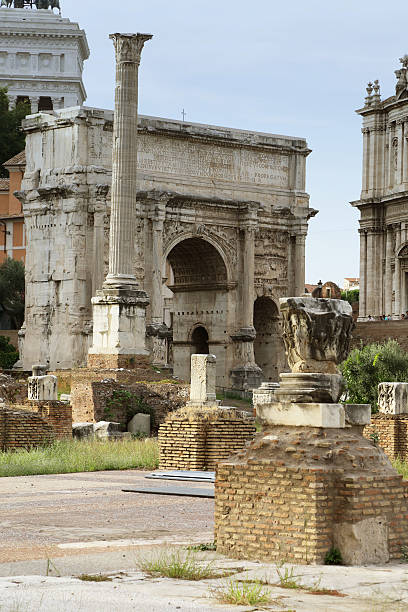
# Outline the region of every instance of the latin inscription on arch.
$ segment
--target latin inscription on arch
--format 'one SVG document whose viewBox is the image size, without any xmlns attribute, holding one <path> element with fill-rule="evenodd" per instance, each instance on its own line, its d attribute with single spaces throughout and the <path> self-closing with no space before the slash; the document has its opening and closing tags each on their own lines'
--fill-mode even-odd
<svg viewBox="0 0 408 612">
<path fill-rule="evenodd" d="M 208 179 L 217 179 L 239 183 L 269 185 L 276 187 L 288 188 L 289 180 L 289 158 L 285 155 L 241 148 L 224 147 L 216 145 L 172 139 L 162 136 L 156 136 L 140 134 L 139 141 L 138 161 L 140 170 L 144 171 Z"/>
</svg>

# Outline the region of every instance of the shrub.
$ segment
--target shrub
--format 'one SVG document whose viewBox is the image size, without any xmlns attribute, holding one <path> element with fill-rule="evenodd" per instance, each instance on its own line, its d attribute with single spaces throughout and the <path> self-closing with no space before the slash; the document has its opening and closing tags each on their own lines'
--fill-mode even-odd
<svg viewBox="0 0 408 612">
<path fill-rule="evenodd" d="M 8 338 L 4 336 L 0 336 L 0 367 L 4 369 L 11 369 L 18 360 L 19 359 L 19 355 L 14 346 L 10 342 Z"/>
<path fill-rule="evenodd" d="M 106 403 L 106 407 L 104 411 L 105 417 L 110 419 L 115 418 L 115 411 L 122 411 L 124 408 L 126 415 L 126 424 L 138 413 L 148 414 L 151 418 L 151 422 L 153 422 L 154 416 L 154 412 L 151 406 L 148 405 L 141 396 L 138 396 L 134 393 L 125 389 L 114 390 L 111 398 Z"/>
<path fill-rule="evenodd" d="M 408 382 L 408 355 L 395 340 L 389 340 L 383 344 L 375 343 L 353 350 L 345 361 L 339 366 L 346 381 L 348 398 L 348 403 L 363 403 L 371 404 L 373 412 L 377 412 L 378 392 L 378 384 L 382 382 Z"/>
</svg>

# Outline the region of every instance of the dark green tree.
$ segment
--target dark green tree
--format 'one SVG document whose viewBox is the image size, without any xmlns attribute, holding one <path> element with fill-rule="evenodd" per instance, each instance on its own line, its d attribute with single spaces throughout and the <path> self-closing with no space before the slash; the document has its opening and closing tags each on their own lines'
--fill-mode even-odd
<svg viewBox="0 0 408 612">
<path fill-rule="evenodd" d="M 25 136 L 21 129 L 21 122 L 31 111 L 29 102 L 21 102 L 17 104 L 15 108 L 9 110 L 9 103 L 7 95 L 7 89 L 0 87 L 0 177 L 8 177 L 6 169 L 1 165 L 23 150 L 25 146 Z"/>
<path fill-rule="evenodd" d="M 359 290 L 357 289 L 351 289 L 353 290 L 346 291 L 342 291 L 341 294 L 341 298 L 346 301 L 347 301 L 351 304 L 356 303 L 354 302 L 359 302 Z"/>
<path fill-rule="evenodd" d="M 3 309 L 9 316 L 14 325 L 15 329 L 19 329 L 22 325 L 24 321 L 25 293 L 25 269 L 23 264 L 19 261 L 8 258 L 0 267 L 0 304 Z"/>
</svg>

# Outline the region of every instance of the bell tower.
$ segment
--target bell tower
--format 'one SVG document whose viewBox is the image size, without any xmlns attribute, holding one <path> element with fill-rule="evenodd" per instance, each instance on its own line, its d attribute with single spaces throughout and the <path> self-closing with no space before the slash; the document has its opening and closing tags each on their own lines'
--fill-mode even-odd
<svg viewBox="0 0 408 612">
<path fill-rule="evenodd" d="M 11 107 L 20 101 L 26 100 L 30 102 L 32 114 L 40 111 L 47 112 L 66 107 L 81 106 L 87 97 L 82 77 L 84 63 L 89 56 L 89 49 L 85 32 L 77 24 L 61 16 L 61 0 L 1 0 L 0 17 L 0 87 L 7 87 Z"/>
</svg>

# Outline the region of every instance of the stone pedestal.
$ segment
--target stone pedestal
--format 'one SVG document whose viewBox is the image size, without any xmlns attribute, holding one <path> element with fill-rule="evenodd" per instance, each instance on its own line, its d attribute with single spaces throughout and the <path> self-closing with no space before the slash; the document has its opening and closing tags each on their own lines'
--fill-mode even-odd
<svg viewBox="0 0 408 612">
<path fill-rule="evenodd" d="M 145 310 L 148 303 L 148 296 L 143 290 L 119 289 L 103 289 L 97 292 L 97 296 L 92 299 L 93 309 L 93 343 L 88 354 L 88 367 L 116 368 L 123 367 L 131 369 L 148 357 L 149 354 L 145 347 Z"/>
<path fill-rule="evenodd" d="M 195 354 L 191 356 L 191 377 L 190 400 L 187 404 L 187 408 L 192 409 L 216 409 L 221 404 L 216 398 L 216 357 L 213 355 L 207 355 Z"/>
<path fill-rule="evenodd" d="M 218 552 L 227 556 L 242 559 L 261 559 L 271 562 L 313 563 L 324 564 L 326 554 L 334 547 L 338 548 L 345 564 L 385 563 L 392 559 L 400 559 L 408 542 L 408 486 L 392 467 L 383 450 L 363 437 L 363 428 L 371 422 L 370 406 L 344 406 L 338 403 L 344 385 L 336 365 L 347 355 L 352 327 L 351 306 L 336 299 L 289 298 L 281 300 L 286 350 L 292 374 L 281 374 L 281 387 L 274 392 L 271 403 L 257 403 L 256 411 L 264 429 L 246 449 L 218 465 L 215 498 L 215 536 Z"/>
<path fill-rule="evenodd" d="M 56 376 L 48 375 L 45 374 L 45 366 L 33 366 L 33 376 L 28 378 L 28 400 L 35 401 L 54 401 L 58 400 L 58 393 L 57 389 L 58 385 L 58 380 Z"/>
</svg>

